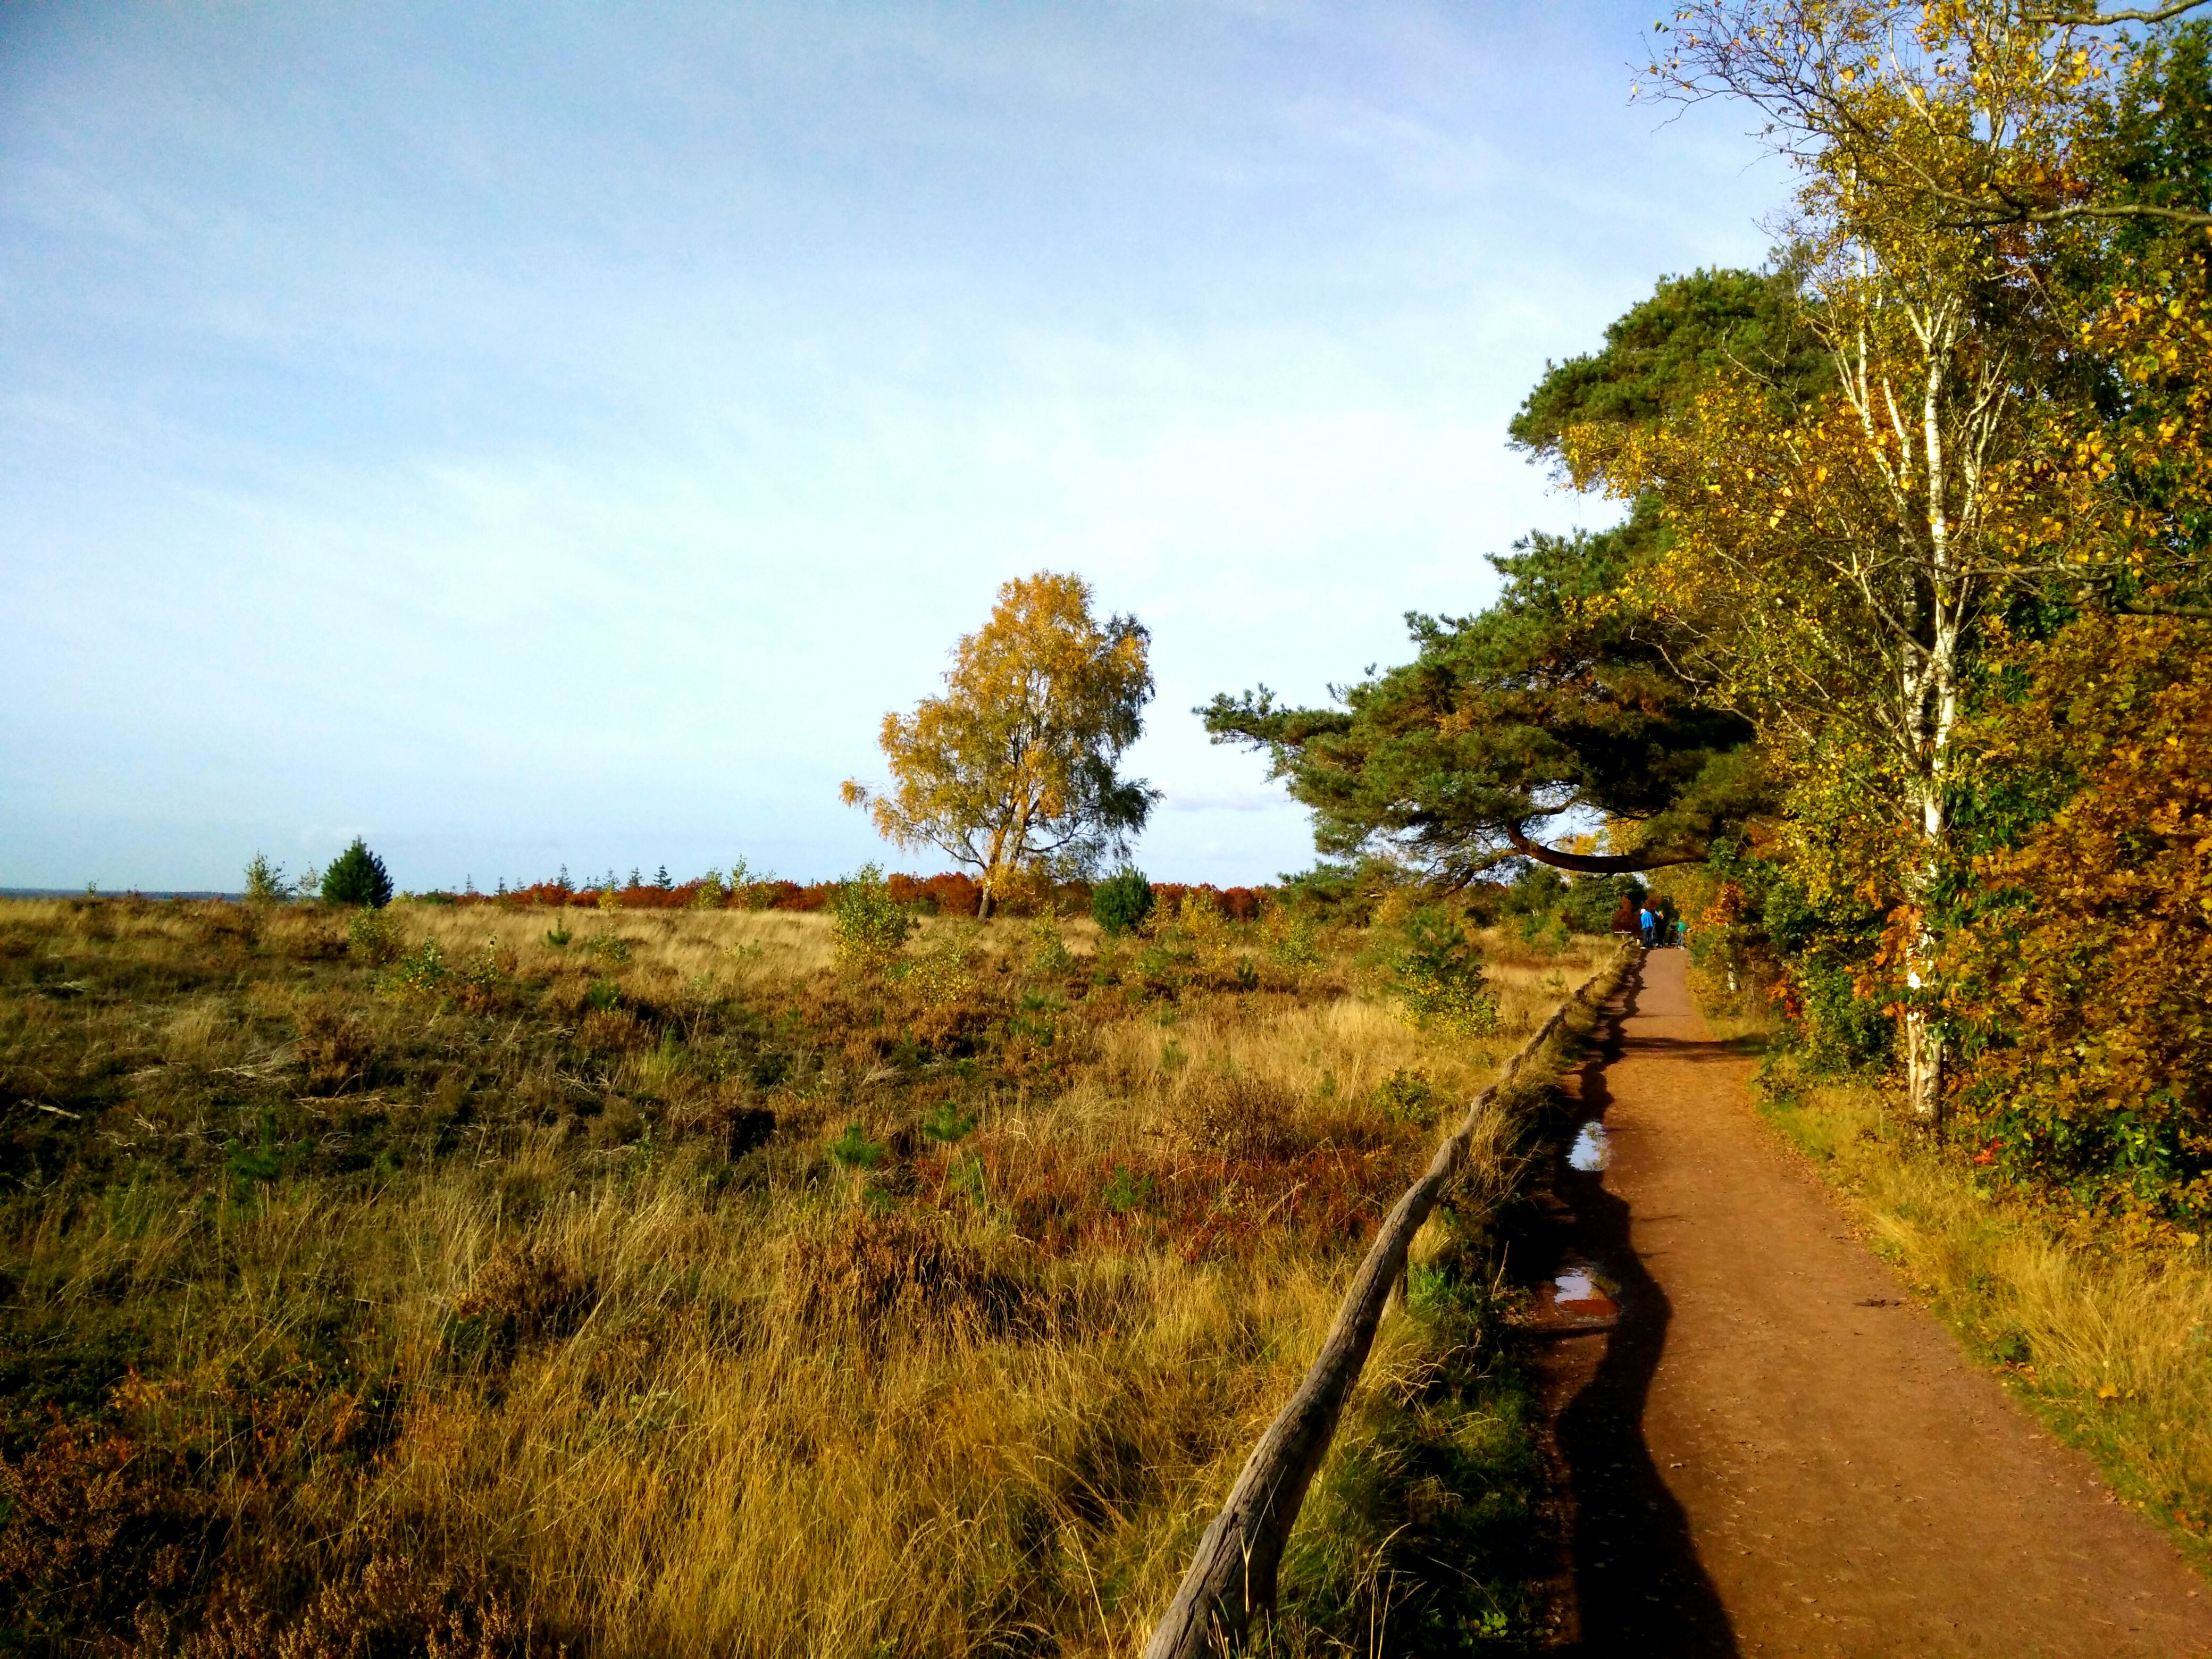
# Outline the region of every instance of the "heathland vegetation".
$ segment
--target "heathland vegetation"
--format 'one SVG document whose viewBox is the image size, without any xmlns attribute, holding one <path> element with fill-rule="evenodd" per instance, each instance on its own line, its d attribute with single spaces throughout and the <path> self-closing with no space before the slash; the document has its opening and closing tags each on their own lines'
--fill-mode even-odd
<svg viewBox="0 0 2212 1659">
<path fill-rule="evenodd" d="M 1118 893 L 1115 932 L 1041 902 L 987 922 L 932 902 L 957 882 L 888 884 L 866 874 L 812 895 L 723 880 L 574 892 L 562 907 L 508 896 L 401 898 L 385 907 L 87 899 L 0 906 L 0 1588 L 11 1650 L 56 1653 L 927 1653 L 1127 1648 L 1174 1585 L 1210 1506 L 1309 1358 L 1363 1241 L 1493 1065 L 1610 946 L 1596 938 L 1509 926 L 1483 934 L 1398 896 L 1374 915 L 1279 894 Z M 1534 1125 L 1520 1099 L 1490 1121 L 1454 1225 L 1431 1242 L 1313 1499 L 1286 1573 L 1289 1630 L 1528 1632 L 1545 1566 L 1528 1402 L 1498 1334 L 1511 1316 L 1486 1231 Z"/>
</svg>

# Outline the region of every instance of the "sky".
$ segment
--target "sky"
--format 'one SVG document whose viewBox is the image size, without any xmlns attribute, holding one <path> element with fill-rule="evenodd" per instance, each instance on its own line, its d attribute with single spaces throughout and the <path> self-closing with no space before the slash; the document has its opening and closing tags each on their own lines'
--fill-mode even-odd
<svg viewBox="0 0 2212 1659">
<path fill-rule="evenodd" d="M 1128 766 L 1165 792 L 1136 859 L 1155 878 L 1249 884 L 1313 862 L 1309 823 L 1255 755 L 1208 744 L 1193 707 L 1261 682 L 1303 702 L 1409 654 L 1402 614 L 1479 611 L 1497 589 L 1485 558 L 1528 532 L 1614 520 L 1506 447 L 1504 426 L 1548 361 L 1583 352 L 1665 272 L 1762 261 L 1789 182 L 1724 105 L 1674 115 L 1628 99 L 1654 5 L 1649 3 L 800 5 L 17 4 L 0 20 L 0 886 L 233 889 L 256 849 L 299 871 L 363 835 L 410 890 L 666 866 L 679 878 L 734 860 L 795 879 L 947 860 L 883 847 L 836 786 L 882 776 L 878 724 L 925 696 L 1008 578 L 1068 569 L 1151 629 L 1158 696 Z"/>
</svg>

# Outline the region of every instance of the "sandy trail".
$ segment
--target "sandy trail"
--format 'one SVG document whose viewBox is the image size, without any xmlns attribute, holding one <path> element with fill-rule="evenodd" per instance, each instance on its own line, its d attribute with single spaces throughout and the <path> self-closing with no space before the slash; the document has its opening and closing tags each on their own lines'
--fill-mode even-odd
<svg viewBox="0 0 2212 1659">
<path fill-rule="evenodd" d="M 1793 1162 L 1753 1114 L 1746 1083 L 1753 1065 L 1714 1043 L 1686 991 L 1684 952 L 1655 951 L 1615 999 L 1595 1056 L 1569 1085 L 1608 1132 L 1611 1163 L 1602 1174 L 1562 1173 L 1551 1243 L 1563 1257 L 1586 1256 L 1620 1285 L 1621 1316 L 1611 1333 L 1554 1337 L 1539 1346 L 1553 1415 L 1571 1563 L 1562 1585 L 1568 1651 L 1597 1654 L 2157 1656 L 2212 1654 L 2212 1594 L 2169 1540 L 2103 1489 L 2088 1459 L 2053 1442 L 1852 1237 L 1818 1179 Z"/>
</svg>

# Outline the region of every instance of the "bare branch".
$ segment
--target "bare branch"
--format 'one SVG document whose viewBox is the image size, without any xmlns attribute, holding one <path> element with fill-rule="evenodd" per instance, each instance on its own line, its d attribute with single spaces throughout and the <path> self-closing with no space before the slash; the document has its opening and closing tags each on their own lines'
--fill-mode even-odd
<svg viewBox="0 0 2212 1659">
<path fill-rule="evenodd" d="M 2148 601 L 2128 601 L 2115 603 L 2112 608 L 2118 614 L 2149 617 L 2169 617 L 2190 620 L 2212 622 L 2212 606 L 2175 605 Z"/>
<path fill-rule="evenodd" d="M 2172 20 L 2210 3 L 2212 0 L 2174 0 L 2174 3 L 2148 9 L 2102 11 L 2093 5 L 2086 8 L 2058 9 L 2045 11 L 2028 11 L 2024 17 L 2030 23 L 2055 27 L 2091 27 L 2130 22 L 2155 24 Z"/>
</svg>

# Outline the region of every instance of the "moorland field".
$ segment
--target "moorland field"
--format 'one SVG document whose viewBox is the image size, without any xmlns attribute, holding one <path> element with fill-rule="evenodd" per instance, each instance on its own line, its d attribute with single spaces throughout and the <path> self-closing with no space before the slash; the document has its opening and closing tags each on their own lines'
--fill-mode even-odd
<svg viewBox="0 0 2212 1659">
<path fill-rule="evenodd" d="M 893 959 L 842 967 L 823 914 L 398 902 L 388 910 L 89 898 L 0 903 L 0 1574 L 12 1650 L 31 1652 L 731 1654 L 805 1649 L 824 1654 L 1101 1651 L 1139 1639 L 1254 1437 L 1303 1372 L 1371 1227 L 1506 1053 L 1611 949 L 1603 939 L 1484 935 L 1487 1032 L 1408 1022 L 1387 991 L 1389 927 L 1324 923 L 1279 905 L 1248 921 L 1189 901 L 1135 937 L 1106 937 L 1088 920 L 930 918 Z M 1541 1554 L 1529 1401 L 1496 1334 L 1510 1313 L 1483 1231 L 1528 1140 L 1530 1107 L 1516 1097 L 1492 1112 L 1452 1218 L 1431 1227 L 1291 1552 L 1283 1641 L 1370 1640 L 1378 1622 L 1504 1635 L 1529 1627 Z"/>
</svg>

